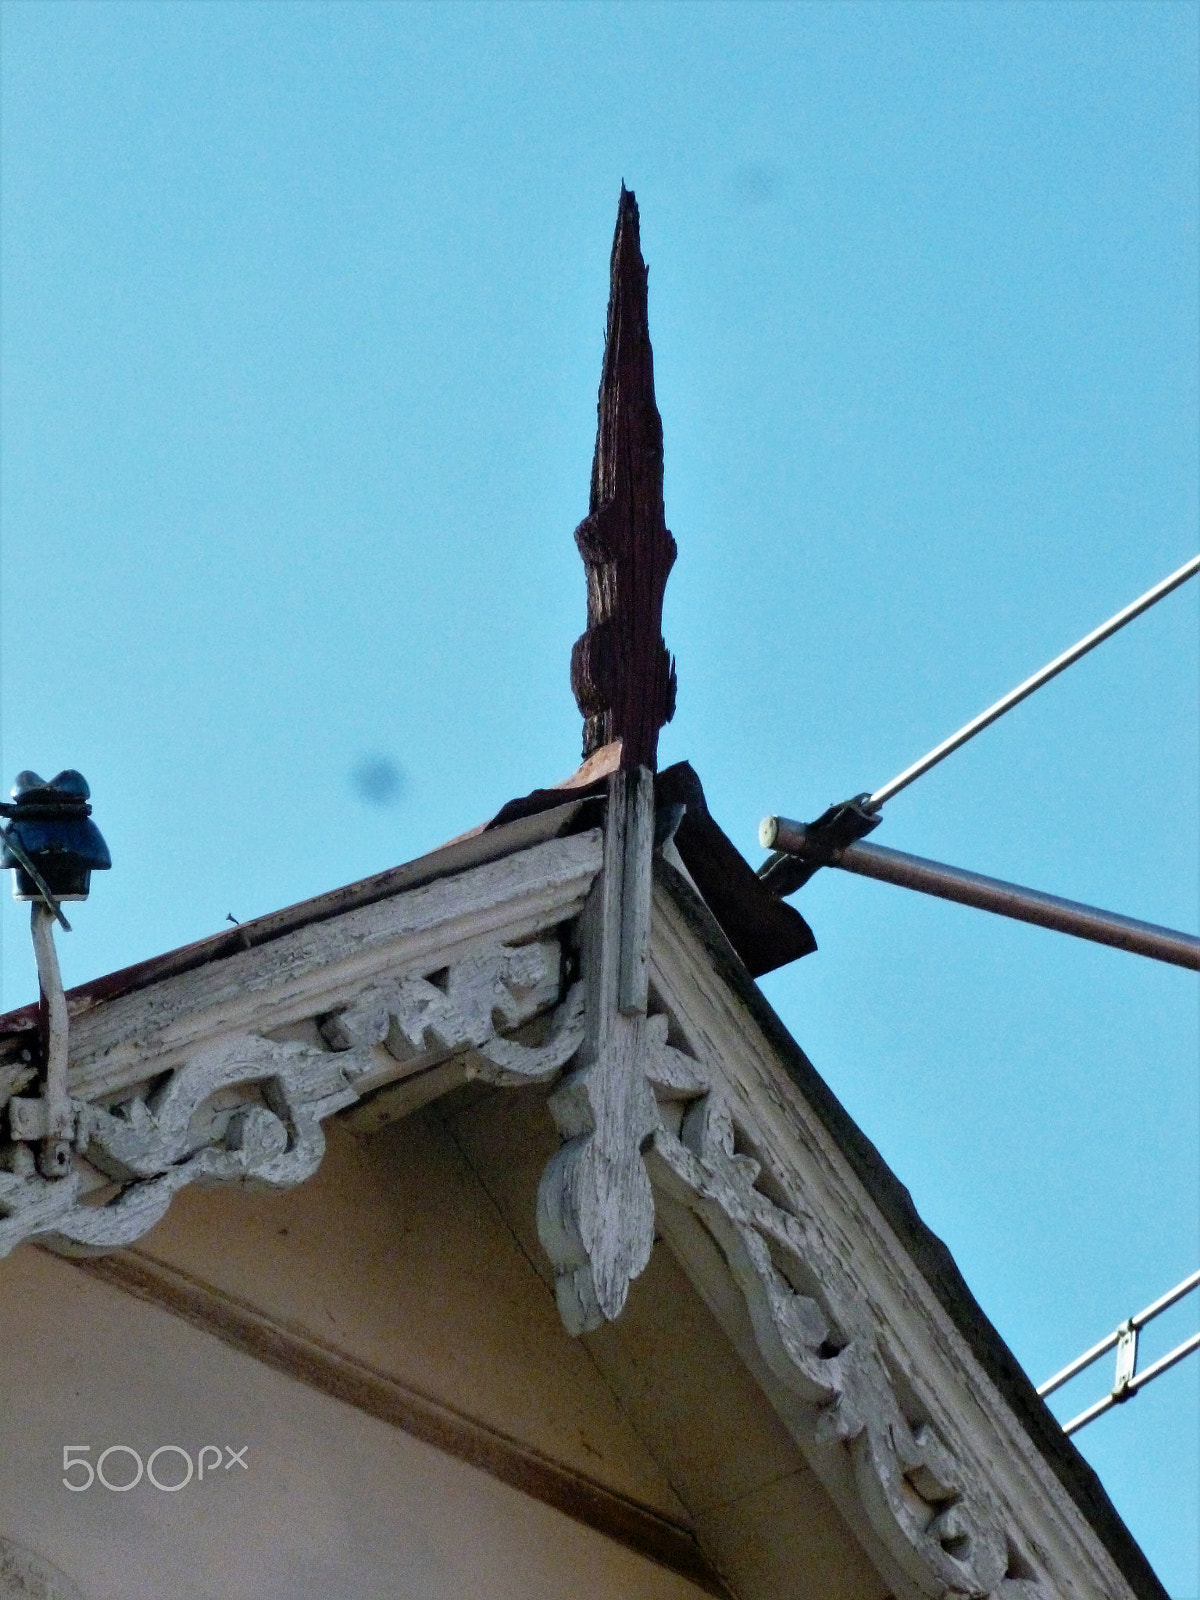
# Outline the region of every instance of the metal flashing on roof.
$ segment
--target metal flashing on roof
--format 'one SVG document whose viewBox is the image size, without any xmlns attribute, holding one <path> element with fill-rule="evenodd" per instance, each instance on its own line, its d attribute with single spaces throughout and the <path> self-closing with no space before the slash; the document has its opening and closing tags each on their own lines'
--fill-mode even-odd
<svg viewBox="0 0 1200 1600">
<path fill-rule="evenodd" d="M 597 824 L 603 813 L 607 779 L 605 762 L 598 778 L 532 791 L 507 803 L 483 827 L 408 862 L 86 982 L 67 992 L 70 1015 L 75 1018 L 101 1003 L 270 942 L 301 928 L 543 842 Z M 687 808 L 675 834 L 675 844 L 702 895 L 752 978 L 816 951 L 816 941 L 800 912 L 771 894 L 709 813 L 700 781 L 690 764 L 682 761 L 656 776 L 656 796 L 660 804 L 682 803 Z M 0 1016 L 0 1050 L 6 1038 L 33 1034 L 38 1026 L 36 1001 Z"/>
<path fill-rule="evenodd" d="M 655 776 L 655 798 L 657 809 L 679 804 L 684 808 L 672 839 L 694 883 L 752 979 L 816 951 L 816 940 L 802 915 L 771 892 L 712 817 L 698 775 L 688 762 L 679 762 Z M 506 804 L 487 827 L 502 828 L 561 804 L 563 788 L 537 789 Z M 600 801 L 606 795 L 607 776 L 603 773 L 575 793 Z"/>
</svg>

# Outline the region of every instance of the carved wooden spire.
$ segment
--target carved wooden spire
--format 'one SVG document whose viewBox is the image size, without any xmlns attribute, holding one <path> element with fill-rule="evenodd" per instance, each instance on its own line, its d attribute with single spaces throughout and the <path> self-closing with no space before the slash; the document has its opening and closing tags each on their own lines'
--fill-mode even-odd
<svg viewBox="0 0 1200 1600">
<path fill-rule="evenodd" d="M 616 739 L 622 740 L 621 768 L 656 767 L 658 730 L 674 715 L 676 692 L 675 667 L 660 634 L 665 583 L 676 556 L 676 544 L 665 524 L 663 493 L 663 434 L 654 392 L 653 355 L 648 331 L 647 270 L 640 249 L 639 216 L 635 195 L 622 186 L 610 268 L 610 291 L 589 511 L 574 536 L 587 570 L 587 629 L 574 645 L 571 663 L 571 686 L 584 719 L 583 756 Z"/>
</svg>

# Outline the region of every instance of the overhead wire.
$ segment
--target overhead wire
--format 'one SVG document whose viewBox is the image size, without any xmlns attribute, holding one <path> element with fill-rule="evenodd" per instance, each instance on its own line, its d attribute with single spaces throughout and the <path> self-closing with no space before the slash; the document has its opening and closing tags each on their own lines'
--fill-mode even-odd
<svg viewBox="0 0 1200 1600">
<path fill-rule="evenodd" d="M 875 813 L 888 801 L 1011 709 L 1200 571 L 1200 558 L 1198 554 L 1024 681 L 861 802 L 864 810 Z"/>
<path fill-rule="evenodd" d="M 830 808 L 812 823 L 804 824 L 782 816 L 765 816 L 758 831 L 761 845 L 776 852 L 759 870 L 760 879 L 777 895 L 791 894 L 823 866 L 832 866 L 1142 954 L 1177 965 L 1200 969 L 1200 940 L 1196 936 L 1152 925 L 928 860 L 860 842 L 881 823 L 880 810 L 886 802 L 1073 663 L 1200 571 L 1200 555 L 1196 555 L 1042 668 L 872 794 L 863 793 Z"/>
</svg>

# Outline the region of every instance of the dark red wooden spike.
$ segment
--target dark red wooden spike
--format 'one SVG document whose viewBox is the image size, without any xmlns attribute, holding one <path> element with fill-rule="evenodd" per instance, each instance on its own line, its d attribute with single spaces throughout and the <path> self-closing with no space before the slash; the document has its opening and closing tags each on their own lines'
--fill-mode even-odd
<svg viewBox="0 0 1200 1600">
<path fill-rule="evenodd" d="M 665 524 L 663 493 L 663 434 L 654 392 L 653 355 L 648 331 L 647 270 L 640 249 L 639 216 L 635 195 L 622 186 L 610 268 L 610 293 L 589 510 L 574 536 L 587 570 L 587 629 L 573 647 L 571 685 L 584 720 L 583 756 L 618 738 L 623 742 L 621 767 L 656 767 L 658 731 L 675 713 L 676 669 L 660 634 L 666 581 L 676 556 L 676 544 Z"/>
</svg>

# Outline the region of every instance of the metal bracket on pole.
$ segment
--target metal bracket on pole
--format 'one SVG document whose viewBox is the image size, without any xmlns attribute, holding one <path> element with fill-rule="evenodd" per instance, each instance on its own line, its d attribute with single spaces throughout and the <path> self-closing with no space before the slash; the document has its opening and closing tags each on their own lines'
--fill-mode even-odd
<svg viewBox="0 0 1200 1600">
<path fill-rule="evenodd" d="M 761 845 L 775 852 L 759 870 L 760 879 L 780 898 L 801 888 L 821 866 L 833 865 L 1086 937 L 1192 967 L 1199 966 L 1200 940 L 1110 915 L 937 864 L 872 847 L 858 848 L 856 843 L 879 824 L 882 805 L 1075 662 L 1200 571 L 1199 554 L 1015 688 L 881 788 L 833 806 L 807 826 L 781 817 L 765 817 L 758 831 Z M 1103 922 L 1150 929 L 1175 942 L 1176 953 L 1170 956 L 1097 930 Z M 1054 905 L 1085 913 L 1091 932 L 1076 918 L 1070 927 L 1057 917 Z M 1192 948 L 1179 959 L 1178 943 Z"/>
<path fill-rule="evenodd" d="M 1109 1350 L 1116 1346 L 1116 1366 L 1113 1386 L 1109 1394 L 1063 1425 L 1064 1434 L 1072 1434 L 1114 1406 L 1129 1401 L 1149 1382 L 1168 1370 L 1200 1347 L 1200 1332 L 1196 1333 L 1141 1372 L 1137 1372 L 1138 1341 L 1140 1329 L 1200 1285 L 1200 1271 L 1196 1271 L 1148 1307 L 1123 1322 L 1109 1335 L 1037 1388 L 1038 1395 L 1045 1398 L 1095 1362 Z"/>
<path fill-rule="evenodd" d="M 865 791 L 844 802 L 831 806 L 811 824 L 803 825 L 803 843 L 798 846 L 794 839 L 779 839 L 778 826 L 787 819 L 766 818 L 760 827 L 760 844 L 776 851 L 759 870 L 759 877 L 772 892 L 781 898 L 798 890 L 823 866 L 837 865 L 844 849 L 876 828 L 883 818 L 865 807 L 871 796 Z"/>
<path fill-rule="evenodd" d="M 1129 1399 L 1136 1391 L 1129 1388 L 1136 1374 L 1139 1329 L 1133 1323 L 1132 1319 L 1128 1319 L 1119 1327 L 1116 1351 L 1116 1366 L 1112 1397 L 1118 1403 Z"/>
</svg>

